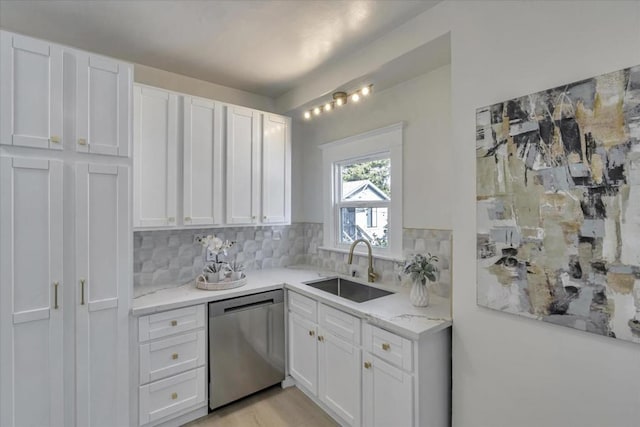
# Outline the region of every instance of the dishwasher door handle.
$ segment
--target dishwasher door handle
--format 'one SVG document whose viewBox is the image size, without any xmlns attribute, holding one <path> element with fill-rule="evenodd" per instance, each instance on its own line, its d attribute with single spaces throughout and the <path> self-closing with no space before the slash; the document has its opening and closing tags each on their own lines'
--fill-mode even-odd
<svg viewBox="0 0 640 427">
<path fill-rule="evenodd" d="M 284 302 L 284 293 L 282 289 L 275 290 L 257 293 L 229 299 L 211 302 L 209 304 L 209 318 L 213 318 L 246 310 L 255 309 L 259 309 L 263 306 L 267 306 Z"/>
<path fill-rule="evenodd" d="M 270 299 L 266 300 L 254 302 L 236 306 L 228 307 L 224 309 L 224 314 L 227 314 L 248 309 L 253 309 L 258 308 L 262 306 L 273 305 L 275 300 Z"/>
</svg>

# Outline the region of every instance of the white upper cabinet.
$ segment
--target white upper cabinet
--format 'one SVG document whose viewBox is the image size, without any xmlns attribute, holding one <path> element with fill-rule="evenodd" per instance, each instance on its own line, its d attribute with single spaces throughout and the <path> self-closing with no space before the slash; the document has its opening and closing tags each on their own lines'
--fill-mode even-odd
<svg viewBox="0 0 640 427">
<path fill-rule="evenodd" d="M 145 227 L 171 226 L 176 225 L 177 156 L 178 140 L 177 120 L 178 120 L 177 95 L 166 91 L 147 87 L 134 86 L 134 227 Z"/>
<path fill-rule="evenodd" d="M 2 31 L 0 37 L 0 144 L 62 150 L 63 112 L 63 51 L 61 47 L 50 43 Z"/>
<path fill-rule="evenodd" d="M 222 108 L 220 104 L 210 100 L 184 96 L 184 100 L 183 181 L 183 225 L 215 225 L 223 222 L 222 197 L 223 192 L 222 155 Z"/>
<path fill-rule="evenodd" d="M 260 113 L 254 110 L 235 106 L 228 106 L 226 110 L 227 114 L 226 144 L 227 156 L 227 193 L 226 197 L 227 219 L 227 224 L 257 224 L 260 184 L 260 171 L 261 165 L 260 160 Z"/>
<path fill-rule="evenodd" d="M 97 154 L 130 157 L 129 145 L 131 124 L 131 99 L 132 65 L 96 55 L 79 52 L 76 54 L 77 72 L 77 142 L 77 151 Z"/>
<path fill-rule="evenodd" d="M 129 218 L 129 168 L 125 166 L 79 163 L 76 166 L 76 279 L 74 285 L 76 292 L 76 419 L 79 426 L 107 426 L 128 425 L 127 400 L 119 397 L 128 395 L 128 338 L 129 290 L 131 283 L 128 266 L 131 255 L 129 248 L 130 239 Z"/>
<path fill-rule="evenodd" d="M 63 309 L 66 304 L 62 299 L 63 275 L 63 163 L 55 160 L 11 157 L 0 157 L 0 284 L 0 397 L 0 426 L 63 426 Z"/>
<path fill-rule="evenodd" d="M 142 85 L 134 85 L 133 93 L 134 165 L 134 227 L 141 228 L 238 225 L 289 224 L 291 207 L 291 122 L 290 118 L 241 107 L 223 104 L 217 101 L 185 95 Z"/>
<path fill-rule="evenodd" d="M 290 118 L 264 113 L 263 118 L 262 170 L 262 224 L 290 224 L 291 198 L 291 149 Z"/>
</svg>

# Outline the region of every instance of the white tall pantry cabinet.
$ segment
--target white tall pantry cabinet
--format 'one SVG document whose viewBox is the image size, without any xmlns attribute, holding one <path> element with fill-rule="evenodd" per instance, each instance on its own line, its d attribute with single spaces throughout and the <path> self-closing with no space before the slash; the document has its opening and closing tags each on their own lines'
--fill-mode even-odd
<svg viewBox="0 0 640 427">
<path fill-rule="evenodd" d="M 128 327 L 131 281 L 130 155 L 132 66 L 125 63 L 3 31 L 0 35 L 0 412 L 0 426 L 125 426 L 129 424 Z"/>
</svg>

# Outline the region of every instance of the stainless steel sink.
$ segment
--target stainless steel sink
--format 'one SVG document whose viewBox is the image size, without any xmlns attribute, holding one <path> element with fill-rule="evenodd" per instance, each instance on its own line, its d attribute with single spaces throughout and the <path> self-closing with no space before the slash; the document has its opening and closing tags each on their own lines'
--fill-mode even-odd
<svg viewBox="0 0 640 427">
<path fill-rule="evenodd" d="M 328 293 L 342 297 L 358 303 L 367 301 L 392 294 L 393 293 L 387 291 L 351 281 L 346 279 L 337 277 L 307 282 L 302 283 L 306 285 Z"/>
</svg>

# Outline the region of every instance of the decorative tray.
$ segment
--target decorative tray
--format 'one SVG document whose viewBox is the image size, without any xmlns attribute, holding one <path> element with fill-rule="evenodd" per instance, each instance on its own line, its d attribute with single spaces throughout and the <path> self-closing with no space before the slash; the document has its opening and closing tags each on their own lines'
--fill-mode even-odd
<svg viewBox="0 0 640 427">
<path fill-rule="evenodd" d="M 245 274 L 243 273 L 241 278 L 237 280 L 232 280 L 229 278 L 219 282 L 207 282 L 205 275 L 199 275 L 196 279 L 196 288 L 204 290 L 224 290 L 231 289 L 243 286 L 247 283 L 247 279 Z"/>
</svg>

